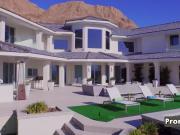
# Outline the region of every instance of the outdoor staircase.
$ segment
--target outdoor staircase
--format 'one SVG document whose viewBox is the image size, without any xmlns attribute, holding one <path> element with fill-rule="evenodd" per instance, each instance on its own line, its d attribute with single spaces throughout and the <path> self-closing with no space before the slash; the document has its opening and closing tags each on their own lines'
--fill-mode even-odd
<svg viewBox="0 0 180 135">
<path fill-rule="evenodd" d="M 117 129 L 111 128 L 100 127 L 92 126 L 85 125 L 77 119 L 73 117 L 69 123 L 65 123 L 64 125 L 61 129 L 57 130 L 55 134 L 53 135 L 120 135 L 118 134 L 122 131 L 117 131 Z"/>
</svg>

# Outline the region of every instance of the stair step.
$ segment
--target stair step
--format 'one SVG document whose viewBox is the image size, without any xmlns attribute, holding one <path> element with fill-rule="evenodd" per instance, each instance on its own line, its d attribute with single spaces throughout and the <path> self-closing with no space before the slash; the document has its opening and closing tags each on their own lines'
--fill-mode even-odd
<svg viewBox="0 0 180 135">
<path fill-rule="evenodd" d="M 53 134 L 56 135 L 65 135 L 65 133 L 60 129 L 56 130 L 57 131 Z"/>
<path fill-rule="evenodd" d="M 98 133 L 94 132 L 90 132 L 81 130 L 74 127 L 71 123 L 68 123 L 64 125 L 63 130 L 65 133 L 65 134 L 72 135 L 109 135 L 111 134 L 102 133 L 96 132 Z"/>
<path fill-rule="evenodd" d="M 85 124 L 82 120 L 81 122 L 78 117 L 73 117 L 70 122 L 76 129 L 82 130 L 88 132 L 100 133 L 111 134 L 116 133 L 120 131 L 121 131 L 121 130 L 117 128 L 109 127 L 101 125 L 97 124 L 99 125 L 94 124 L 96 125 L 92 124 L 88 124 L 87 121 Z"/>
</svg>

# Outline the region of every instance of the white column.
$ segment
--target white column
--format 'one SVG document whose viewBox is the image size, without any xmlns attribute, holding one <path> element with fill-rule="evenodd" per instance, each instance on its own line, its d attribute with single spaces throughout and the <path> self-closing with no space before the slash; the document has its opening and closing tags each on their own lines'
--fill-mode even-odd
<svg viewBox="0 0 180 135">
<path fill-rule="evenodd" d="M 115 77 L 114 74 L 114 63 L 110 63 L 109 66 L 109 79 Z"/>
<path fill-rule="evenodd" d="M 86 51 L 87 51 L 88 47 L 88 28 L 84 27 L 83 30 L 83 50 Z"/>
<path fill-rule="evenodd" d="M 5 18 L 1 17 L 0 20 L 0 41 L 5 42 Z"/>
<path fill-rule="evenodd" d="M 43 33 L 38 31 L 36 33 L 36 41 L 37 49 L 43 50 L 43 46 L 42 39 Z"/>
<path fill-rule="evenodd" d="M 87 79 L 90 79 L 91 77 L 91 64 L 84 64 L 83 67 L 83 84 L 87 84 Z"/>
<path fill-rule="evenodd" d="M 105 71 L 106 67 L 105 69 L 106 65 L 101 65 L 101 74 L 102 72 L 101 79 L 101 84 L 104 85 L 106 84 L 106 72 Z"/>
<path fill-rule="evenodd" d="M 25 82 L 26 70 L 26 63 L 23 61 L 18 61 L 17 64 L 16 68 L 17 74 L 16 76 L 17 80 L 17 85 L 22 84 L 26 83 Z"/>
<path fill-rule="evenodd" d="M 158 62 L 154 62 L 155 74 L 155 80 L 156 78 L 159 84 L 160 82 L 160 63 Z"/>
<path fill-rule="evenodd" d="M 67 65 L 66 66 L 67 71 L 66 69 L 67 73 L 66 71 L 66 82 L 69 86 L 70 85 L 72 84 L 74 79 L 73 72 L 74 68 L 73 70 L 73 65 L 69 64 Z"/>
<path fill-rule="evenodd" d="M 50 62 L 45 62 L 43 65 L 43 88 L 44 90 L 48 90 L 48 81 L 52 78 L 50 76 L 51 66 Z"/>
<path fill-rule="evenodd" d="M 53 36 L 52 35 L 48 35 L 47 38 L 47 51 L 51 52 L 53 49 Z"/>
<path fill-rule="evenodd" d="M 64 87 L 65 85 L 65 65 L 64 64 L 60 64 L 59 67 L 59 87 Z"/>
<path fill-rule="evenodd" d="M 71 38 L 71 40 L 69 48 L 70 51 L 74 51 L 75 49 L 75 34 L 73 34 Z"/>
<path fill-rule="evenodd" d="M 130 63 L 126 63 L 126 82 L 131 82 L 131 64 Z"/>
</svg>

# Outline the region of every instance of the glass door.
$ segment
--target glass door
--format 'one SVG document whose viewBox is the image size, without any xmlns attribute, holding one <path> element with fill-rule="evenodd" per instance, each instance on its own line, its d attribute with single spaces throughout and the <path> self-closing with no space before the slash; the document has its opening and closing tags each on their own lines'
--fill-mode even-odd
<svg viewBox="0 0 180 135">
<path fill-rule="evenodd" d="M 3 83 L 7 83 L 6 84 L 15 82 L 16 80 L 16 71 L 15 64 L 11 63 L 3 63 Z"/>
<path fill-rule="evenodd" d="M 75 83 L 82 84 L 83 73 L 82 72 L 82 66 L 80 65 L 75 65 Z"/>
<path fill-rule="evenodd" d="M 55 83 L 55 84 L 59 84 L 59 66 L 57 65 L 52 65 L 52 81 L 56 82 Z"/>
<path fill-rule="evenodd" d="M 93 81 L 93 84 L 101 84 L 101 65 L 92 65 L 91 70 L 92 68 L 91 72 L 91 76 Z"/>
</svg>

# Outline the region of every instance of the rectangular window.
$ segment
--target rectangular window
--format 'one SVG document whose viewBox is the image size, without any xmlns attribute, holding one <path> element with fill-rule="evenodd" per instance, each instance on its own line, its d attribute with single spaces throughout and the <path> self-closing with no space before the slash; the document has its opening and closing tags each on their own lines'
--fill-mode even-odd
<svg viewBox="0 0 180 135">
<path fill-rule="evenodd" d="M 12 43 L 16 42 L 15 41 L 15 29 L 12 27 L 6 25 L 5 30 L 5 42 Z"/>
<path fill-rule="evenodd" d="M 83 40 L 83 33 L 82 29 L 78 29 L 80 30 L 76 30 L 75 33 L 75 48 L 77 49 L 78 48 L 82 48 Z"/>
<path fill-rule="evenodd" d="M 179 45 L 179 35 L 171 35 L 170 38 L 170 45 L 173 46 Z"/>
<path fill-rule="evenodd" d="M 134 52 L 134 42 L 124 42 L 125 45 L 128 50 L 128 52 Z"/>
<path fill-rule="evenodd" d="M 106 31 L 106 49 L 108 49 L 109 51 L 110 47 L 110 32 Z"/>
<path fill-rule="evenodd" d="M 68 41 L 66 40 L 60 40 L 56 39 L 58 40 L 54 40 L 54 49 L 59 49 L 68 50 Z"/>
<path fill-rule="evenodd" d="M 38 75 L 38 70 L 37 69 L 29 68 L 28 69 L 28 77 L 37 77 Z"/>
<path fill-rule="evenodd" d="M 88 29 L 88 48 L 102 48 L 102 30 L 90 29 Z"/>
<path fill-rule="evenodd" d="M 15 64 L 11 63 L 3 63 L 3 83 L 12 83 L 17 80 L 14 78 L 16 78 L 15 74 L 16 76 Z"/>
</svg>

